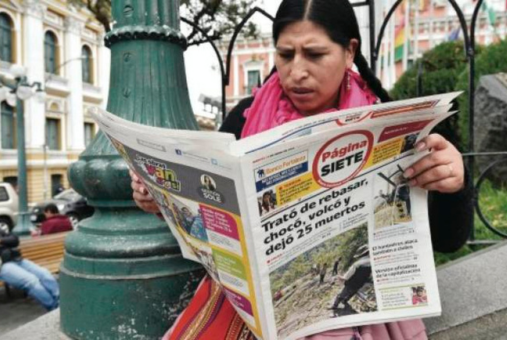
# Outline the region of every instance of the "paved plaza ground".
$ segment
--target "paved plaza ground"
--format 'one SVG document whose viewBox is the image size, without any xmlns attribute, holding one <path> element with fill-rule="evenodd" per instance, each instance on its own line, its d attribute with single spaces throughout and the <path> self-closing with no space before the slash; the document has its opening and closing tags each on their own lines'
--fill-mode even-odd
<svg viewBox="0 0 507 340">
<path fill-rule="evenodd" d="M 28 297 L 25 297 L 21 291 L 11 290 L 11 297 L 7 297 L 4 287 L 0 287 L 0 339 L 8 332 L 36 319 L 37 318 L 47 313 L 45 309 L 39 305 L 36 301 Z"/>
</svg>

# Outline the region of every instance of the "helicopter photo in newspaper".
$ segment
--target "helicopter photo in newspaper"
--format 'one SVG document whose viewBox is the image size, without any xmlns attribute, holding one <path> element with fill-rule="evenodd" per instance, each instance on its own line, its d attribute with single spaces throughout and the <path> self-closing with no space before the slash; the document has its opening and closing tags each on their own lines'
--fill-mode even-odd
<svg viewBox="0 0 507 340">
<path fill-rule="evenodd" d="M 270 274 L 271 288 L 279 339 L 283 338 L 296 330 L 323 320 L 354 314 L 373 312 L 377 311 L 377 304 L 372 276 L 371 262 L 368 244 L 368 229 L 366 223 L 326 241 L 290 261 Z"/>
<path fill-rule="evenodd" d="M 401 168 L 399 164 L 393 166 L 377 173 L 374 180 L 374 188 L 375 192 L 374 209 L 375 229 L 379 229 L 412 221 L 412 207 L 410 194 L 411 190 L 407 180 L 403 175 L 404 169 Z"/>
</svg>

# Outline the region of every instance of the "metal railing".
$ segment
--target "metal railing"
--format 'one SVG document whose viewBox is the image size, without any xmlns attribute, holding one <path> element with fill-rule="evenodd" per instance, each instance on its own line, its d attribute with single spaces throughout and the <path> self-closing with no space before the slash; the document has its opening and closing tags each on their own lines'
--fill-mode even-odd
<svg viewBox="0 0 507 340">
<path fill-rule="evenodd" d="M 470 27 L 468 27 L 464 14 L 455 0 L 448 0 L 458 18 L 461 30 L 463 34 L 464 50 L 469 69 L 468 90 L 469 121 L 468 132 L 469 136 L 467 152 L 463 154 L 474 185 L 473 206 L 478 217 L 491 232 L 506 239 L 507 233 L 500 230 L 498 226 L 493 226 L 482 210 L 479 199 L 482 186 L 485 182 L 488 175 L 495 166 L 507 161 L 507 151 L 495 152 L 475 152 L 474 144 L 475 140 L 474 126 L 475 118 L 474 106 L 475 80 L 475 31 L 480 10 L 484 0 L 479 0 L 475 5 Z M 222 114 L 224 120 L 226 115 L 226 88 L 230 85 L 232 53 L 237 39 L 246 23 L 257 13 L 271 20 L 275 20 L 272 16 L 261 8 L 254 7 L 245 17 L 234 30 L 228 45 L 225 63 L 218 47 L 203 30 L 187 19 L 182 17 L 182 21 L 200 32 L 212 46 L 219 62 L 221 76 L 222 98 Z M 368 7 L 369 21 L 370 62 L 371 68 L 375 72 L 383 37 L 387 26 L 396 10 L 404 0 L 397 0 L 388 11 L 380 27 L 378 37 L 375 38 L 375 11 L 374 0 L 365 0 L 367 1 L 353 3 L 352 7 Z M 494 156 L 500 158 L 487 166 L 485 170 L 477 176 L 475 170 L 475 157 Z M 475 240 L 475 221 L 473 216 L 471 223 L 474 227 L 468 244 L 474 245 L 495 243 L 495 240 Z M 418 93 L 422 93 L 422 81 L 418 79 Z"/>
</svg>

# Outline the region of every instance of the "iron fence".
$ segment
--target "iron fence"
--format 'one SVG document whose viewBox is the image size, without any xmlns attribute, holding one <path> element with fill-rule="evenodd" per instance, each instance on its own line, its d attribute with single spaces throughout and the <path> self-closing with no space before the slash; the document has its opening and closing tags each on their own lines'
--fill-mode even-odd
<svg viewBox="0 0 507 340">
<path fill-rule="evenodd" d="M 473 206 L 478 217 L 490 231 L 499 236 L 507 239 L 507 232 L 502 231 L 501 227 L 507 226 L 493 226 L 484 213 L 479 201 L 481 189 L 492 169 L 502 163 L 507 162 L 507 151 L 495 152 L 475 152 L 474 144 L 475 140 L 474 128 L 475 118 L 474 103 L 475 83 L 475 65 L 476 39 L 475 32 L 480 10 L 484 0 L 479 0 L 475 5 L 470 26 L 468 28 L 464 14 L 455 0 L 448 0 L 456 14 L 463 34 L 464 50 L 469 69 L 468 90 L 469 122 L 468 131 L 469 137 L 467 151 L 463 155 L 472 178 L 474 185 Z M 222 116 L 224 120 L 227 113 L 226 106 L 226 88 L 230 85 L 231 71 L 231 58 L 236 41 L 244 26 L 254 15 L 258 13 L 273 21 L 274 19 L 271 15 L 259 7 L 254 7 L 243 19 L 234 30 L 228 45 L 225 62 L 215 42 L 201 29 L 191 21 L 183 17 L 180 19 L 185 23 L 198 30 L 212 47 L 218 60 L 221 74 L 222 105 Z M 397 0 L 389 9 L 380 27 L 379 34 L 375 38 L 375 11 L 374 0 L 364 0 L 366 1 L 353 3 L 352 7 L 368 7 L 369 26 L 370 62 L 371 68 L 375 72 L 383 37 L 387 26 L 393 15 L 404 0 Z M 477 157 L 491 157 L 492 155 L 499 158 L 492 162 L 480 173 L 475 172 L 475 161 Z M 475 220 L 473 216 L 471 223 L 474 227 L 469 241 L 471 245 L 488 244 L 499 242 L 494 240 L 475 240 Z M 422 93 L 422 84 L 421 77 L 423 73 L 422 67 L 418 73 L 417 88 L 418 93 Z"/>
</svg>

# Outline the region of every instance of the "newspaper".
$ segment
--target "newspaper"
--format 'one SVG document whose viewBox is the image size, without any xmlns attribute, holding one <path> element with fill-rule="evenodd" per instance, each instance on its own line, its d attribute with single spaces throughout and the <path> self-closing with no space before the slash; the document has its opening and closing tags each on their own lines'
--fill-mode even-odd
<svg viewBox="0 0 507 340">
<path fill-rule="evenodd" d="M 166 221 L 179 243 L 184 257 L 202 263 L 211 277 L 218 283 L 236 311 L 259 339 L 295 339 L 330 329 L 439 315 L 441 311 L 429 228 L 426 191 L 410 187 L 403 175 L 405 169 L 427 152 L 416 152 L 414 146 L 438 123 L 452 114 L 450 103 L 459 93 L 439 95 L 323 114 L 298 120 L 237 142 L 232 134 L 162 129 L 132 123 L 97 108 L 91 109 L 91 114 L 128 164 L 142 179 L 159 206 Z"/>
</svg>

